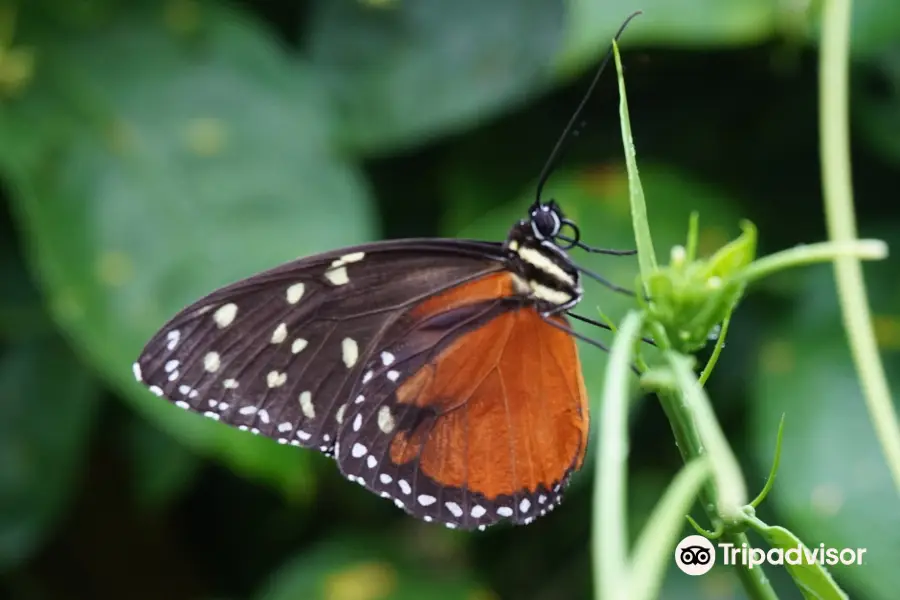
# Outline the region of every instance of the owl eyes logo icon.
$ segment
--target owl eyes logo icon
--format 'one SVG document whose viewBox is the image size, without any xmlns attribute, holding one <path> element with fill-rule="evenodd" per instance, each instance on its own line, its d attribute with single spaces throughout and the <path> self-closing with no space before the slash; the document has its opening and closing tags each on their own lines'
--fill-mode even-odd
<svg viewBox="0 0 900 600">
<path fill-rule="evenodd" d="M 682 539 L 675 549 L 675 563 L 684 573 L 694 576 L 702 575 L 711 570 L 715 563 L 715 549 L 712 543 L 705 537 L 698 535 L 691 535 Z"/>
</svg>

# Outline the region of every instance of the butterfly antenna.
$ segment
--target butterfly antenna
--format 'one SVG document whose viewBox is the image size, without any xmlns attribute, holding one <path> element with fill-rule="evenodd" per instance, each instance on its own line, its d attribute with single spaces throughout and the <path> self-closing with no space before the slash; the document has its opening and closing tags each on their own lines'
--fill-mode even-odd
<svg viewBox="0 0 900 600">
<path fill-rule="evenodd" d="M 533 208 L 537 207 L 541 202 L 542 190 L 558 162 L 559 156 L 566 141 L 575 128 L 583 110 L 592 95 L 601 75 L 613 55 L 613 48 L 612 43 L 607 53 L 600 65 L 586 93 L 564 129 L 560 137 L 551 152 L 540 174 L 537 186 L 535 202 Z M 614 41 L 618 41 L 631 20 L 642 13 L 642 11 L 636 11 L 629 16 L 620 27 L 614 37 Z"/>
<path fill-rule="evenodd" d="M 614 330 L 611 326 L 603 322 L 580 315 L 571 311 L 566 311 L 566 315 L 576 320 L 610 331 Z M 641 340 L 649 345 L 656 346 L 655 342 L 652 338 L 646 337 L 642 337 Z"/>
</svg>

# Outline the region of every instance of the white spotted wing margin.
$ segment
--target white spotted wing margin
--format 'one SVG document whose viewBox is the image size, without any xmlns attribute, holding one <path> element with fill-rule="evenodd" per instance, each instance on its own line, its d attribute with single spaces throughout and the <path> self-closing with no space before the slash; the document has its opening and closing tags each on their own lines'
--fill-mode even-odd
<svg viewBox="0 0 900 600">
<path fill-rule="evenodd" d="M 399 434 L 410 438 L 417 432 L 426 440 L 443 415 L 438 408 L 398 402 L 397 392 L 406 380 L 423 370 L 432 369 L 440 351 L 455 340 L 506 311 L 531 310 L 522 298 L 510 297 L 470 304 L 438 314 L 425 321 L 414 322 L 407 317 L 401 318 L 385 336 L 382 349 L 367 360 L 361 382 L 354 391 L 354 398 L 343 410 L 343 419 L 334 453 L 342 472 L 347 478 L 392 501 L 397 507 L 422 520 L 442 524 L 451 529 L 480 530 L 504 520 L 526 524 L 551 511 L 559 504 L 571 470 L 560 481 L 531 493 L 524 491 L 509 495 L 490 498 L 466 486 L 448 486 L 435 481 L 422 470 L 419 457 L 398 464 L 392 457 L 392 444 Z M 465 410 L 465 399 L 457 397 L 451 410 Z M 467 421 L 467 435 L 478 435 L 475 424 Z M 471 355 L 468 359 L 474 361 L 484 360 L 483 356 Z"/>
<path fill-rule="evenodd" d="M 297 260 L 219 289 L 182 310 L 152 337 L 133 366 L 134 377 L 154 393 L 179 407 L 254 434 L 267 436 L 282 444 L 314 448 L 331 455 L 337 436 L 339 407 L 347 403 L 353 389 L 364 374 L 363 366 L 379 346 L 381 337 L 397 318 L 425 297 L 504 268 L 501 244 L 458 240 L 414 239 L 367 244 Z"/>
</svg>

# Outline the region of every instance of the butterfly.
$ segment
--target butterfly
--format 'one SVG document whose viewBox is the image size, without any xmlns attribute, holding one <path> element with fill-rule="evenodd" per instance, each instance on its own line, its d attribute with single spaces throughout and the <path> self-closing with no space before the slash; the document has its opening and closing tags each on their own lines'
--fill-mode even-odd
<svg viewBox="0 0 900 600">
<path fill-rule="evenodd" d="M 577 265 L 568 254 L 573 247 L 617 256 L 634 252 L 593 248 L 580 241 L 580 232 L 555 201 L 543 202 L 539 194 L 560 146 L 558 142 L 540 178 L 537 197 L 524 218 L 513 224 L 505 242 L 427 238 L 380 241 L 302 258 L 218 289 L 179 312 L 150 339 L 133 366 L 134 377 L 156 394 L 187 410 L 284 444 L 315 449 L 334 458 L 342 474 L 421 519 L 463 529 L 483 528 L 502 520 L 525 525 L 559 505 L 563 489 L 584 460 L 589 430 L 588 402 L 575 338 L 605 346 L 572 330 L 568 317 L 606 327 L 571 311 L 583 297 L 582 274 L 622 291 L 604 278 Z M 561 138 L 562 143 L 584 104 L 584 100 Z"/>
</svg>

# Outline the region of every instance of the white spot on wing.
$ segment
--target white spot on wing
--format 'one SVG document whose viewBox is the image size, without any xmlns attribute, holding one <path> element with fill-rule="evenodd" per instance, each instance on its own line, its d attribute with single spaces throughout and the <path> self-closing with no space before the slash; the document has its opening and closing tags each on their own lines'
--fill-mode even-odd
<svg viewBox="0 0 900 600">
<path fill-rule="evenodd" d="M 445 503 L 446 508 L 456 517 L 458 518 L 462 516 L 463 512 L 462 508 L 455 502 L 450 501 Z"/>
<path fill-rule="evenodd" d="M 357 442 L 352 446 L 351 453 L 354 458 L 360 458 L 365 455 L 368 451 L 365 445 Z"/>
<path fill-rule="evenodd" d="M 513 511 L 510 507 L 502 506 L 496 509 L 497 514 L 502 517 L 509 517 L 513 515 Z"/>
<path fill-rule="evenodd" d="M 253 406 L 246 406 L 242 407 L 238 410 L 239 414 L 244 415 L 252 415 L 256 413 L 257 411 L 257 407 Z"/>
<path fill-rule="evenodd" d="M 292 304 L 296 304 L 302 297 L 304 293 L 305 287 L 303 283 L 295 283 L 287 288 L 286 297 L 288 303 Z"/>
<path fill-rule="evenodd" d="M 271 339 L 271 343 L 276 344 L 280 344 L 286 339 L 287 335 L 287 328 L 285 323 L 280 323 L 276 328 L 273 333 Z"/>
<path fill-rule="evenodd" d="M 215 311 L 213 315 L 213 318 L 216 324 L 220 328 L 224 328 L 229 326 L 234 320 L 237 314 L 238 308 L 236 304 L 232 303 L 229 303 L 222 306 Z"/>
<path fill-rule="evenodd" d="M 149 387 L 149 391 L 155 395 L 161 397 L 163 396 L 163 390 L 159 387 L 154 385 Z"/>
<path fill-rule="evenodd" d="M 297 354 L 301 352 L 308 344 L 307 340 L 301 338 L 297 338 L 292 342 L 291 350 L 293 354 Z"/>
<path fill-rule="evenodd" d="M 377 465 L 378 461 L 374 455 L 369 455 L 367 458 L 367 465 L 370 469 L 374 469 Z"/>
<path fill-rule="evenodd" d="M 339 424 L 343 422 L 344 415 L 346 411 L 347 407 L 347 404 L 342 404 L 338 409 L 336 413 L 336 420 Z"/>
<path fill-rule="evenodd" d="M 357 413 L 354 419 L 353 424 L 353 431 L 357 433 L 360 429 L 362 424 L 362 415 L 358 413 Z"/>
<path fill-rule="evenodd" d="M 479 505 L 474 505 L 471 510 L 470 513 L 473 518 L 479 518 L 486 514 L 486 510 L 483 506 Z"/>
<path fill-rule="evenodd" d="M 275 370 L 268 372 L 266 380 L 268 388 L 274 388 L 278 387 L 282 385 L 286 382 L 287 377 L 287 373 L 281 373 Z"/>
<path fill-rule="evenodd" d="M 384 366 L 388 366 L 394 362 L 395 356 L 389 352 L 385 351 L 381 353 L 381 359 Z"/>
<path fill-rule="evenodd" d="M 230 379 L 223 380 L 223 386 L 227 389 L 234 389 L 238 388 L 239 384 L 235 379 Z"/>
<path fill-rule="evenodd" d="M 325 276 L 333 285 L 343 285 L 349 283 L 349 278 L 346 267 L 340 266 L 326 271 Z"/>
<path fill-rule="evenodd" d="M 140 382 L 142 381 L 142 372 L 139 363 L 135 362 L 132 367 L 134 376 L 137 381 Z"/>
<path fill-rule="evenodd" d="M 391 483 L 392 479 L 390 475 L 386 473 L 382 473 L 379 477 L 380 481 L 385 485 Z"/>
<path fill-rule="evenodd" d="M 170 360 L 165 363 L 164 368 L 165 372 L 170 373 L 179 367 L 180 361 L 176 360 Z"/>
<path fill-rule="evenodd" d="M 430 506 L 436 502 L 436 498 L 433 496 L 425 494 L 420 494 L 417 499 L 420 505 L 425 506 Z"/>
<path fill-rule="evenodd" d="M 357 362 L 359 355 L 359 350 L 357 342 L 353 339 L 348 337 L 343 339 L 342 344 L 342 357 L 343 361 L 348 368 L 353 367 Z"/>
<path fill-rule="evenodd" d="M 310 391 L 303 391 L 299 396 L 299 400 L 302 412 L 307 418 L 312 419 L 315 417 L 315 409 L 312 400 Z"/>
<path fill-rule="evenodd" d="M 270 418 L 268 412 L 264 409 L 260 409 L 257 414 L 260 419 L 262 423 L 266 424 L 270 423 Z"/>
<path fill-rule="evenodd" d="M 343 256 L 333 263 L 334 266 L 340 266 L 351 263 L 360 261 L 365 257 L 365 253 L 361 251 L 357 251 L 359 252 L 350 253 Z"/>
<path fill-rule="evenodd" d="M 411 487 L 409 483 L 403 479 L 398 480 L 398 485 L 403 493 L 408 496 L 411 492 Z"/>
<path fill-rule="evenodd" d="M 173 330 L 168 332 L 167 337 L 168 342 L 166 348 L 171 351 L 175 349 L 180 340 L 180 330 Z"/>
<path fill-rule="evenodd" d="M 204 357 L 203 361 L 205 370 L 212 373 L 216 372 L 220 366 L 220 355 L 216 352 L 208 352 Z"/>
<path fill-rule="evenodd" d="M 396 382 L 401 374 L 398 371 L 394 370 L 389 370 L 386 375 L 388 379 L 394 382 Z"/>
<path fill-rule="evenodd" d="M 531 505 L 531 503 L 528 498 L 523 498 L 519 504 L 519 508 L 522 513 L 526 512 L 530 509 Z"/>
<path fill-rule="evenodd" d="M 293 425 L 289 422 L 283 422 L 279 424 L 277 428 L 279 432 L 287 432 L 291 430 Z"/>
<path fill-rule="evenodd" d="M 377 422 L 380 430 L 387 434 L 392 433 L 396 426 L 394 418 L 389 407 L 387 406 L 382 406 L 379 410 L 377 417 Z"/>
<path fill-rule="evenodd" d="M 295 434 L 300 440 L 306 441 L 310 439 L 312 435 L 307 432 L 302 430 L 298 430 Z"/>
</svg>

